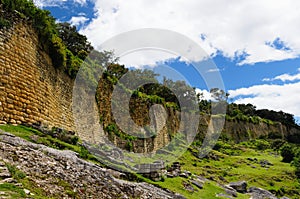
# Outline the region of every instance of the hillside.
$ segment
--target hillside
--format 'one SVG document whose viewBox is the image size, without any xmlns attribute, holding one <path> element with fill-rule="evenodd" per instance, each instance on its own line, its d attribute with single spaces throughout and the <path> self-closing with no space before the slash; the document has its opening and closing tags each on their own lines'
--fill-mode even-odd
<svg viewBox="0 0 300 199">
<path fill-rule="evenodd" d="M 1 131 L 0 136 L 1 156 L 1 173 L 0 194 L 1 198 L 27 198 L 29 194 L 31 198 L 84 198 L 88 195 L 93 198 L 121 198 L 125 197 L 140 198 L 224 198 L 232 197 L 237 198 L 263 198 L 275 198 L 285 196 L 296 199 L 299 195 L 299 184 L 294 173 L 294 168 L 288 163 L 284 163 L 277 150 L 266 141 L 262 140 L 237 144 L 227 144 L 220 141 L 214 150 L 206 157 L 201 159 L 197 158 L 197 150 L 192 145 L 173 166 L 162 170 L 164 174 L 154 180 L 152 175 L 153 181 L 138 174 L 122 173 L 108 168 L 84 148 L 80 142 L 71 144 L 52 137 L 56 134 L 41 132 L 31 128 L 19 126 L 19 127 L 5 125 L 0 127 Z M 239 188 L 233 186 L 233 182 L 238 182 Z M 166 189 L 182 194 L 175 195 Z M 136 182 L 128 182 L 129 179 Z M 263 187 L 263 189 L 255 187 Z"/>
<path fill-rule="evenodd" d="M 251 198 L 255 199 L 266 198 L 297 199 L 300 194 L 300 128 L 295 122 L 293 115 L 281 111 L 259 110 L 251 104 L 230 104 L 226 101 L 228 96 L 225 92 L 214 88 L 211 93 L 217 100 L 208 101 L 197 95 L 195 90 L 181 81 L 174 81 L 164 78 L 161 85 L 156 79 L 157 74 L 148 70 L 130 70 L 118 63 L 112 52 L 95 52 L 86 37 L 80 34 L 68 23 L 57 24 L 49 12 L 35 7 L 31 1 L 23 0 L 1 0 L 0 9 L 0 127 L 0 192 L 0 198 L 205 198 Z M 214 148 L 204 158 L 200 157 L 201 148 L 206 134 L 219 134 L 208 128 L 212 118 L 214 123 L 222 123 L 225 117 L 224 127 L 217 142 L 212 144 Z M 196 114 L 198 128 L 195 137 L 189 135 L 191 121 L 184 120 L 185 114 Z M 226 114 L 211 114 L 211 109 L 220 104 L 226 104 Z M 199 111 L 189 110 L 179 105 L 181 101 L 199 107 Z M 132 79 L 154 82 L 135 88 Z M 74 87 L 79 81 L 80 87 L 78 98 L 74 98 Z M 116 87 L 124 89 L 124 93 L 119 94 L 117 99 L 113 97 Z M 169 88 L 177 89 L 184 94 L 178 98 Z M 118 120 L 115 110 L 126 114 L 119 117 L 124 120 Z M 129 95 L 128 109 L 119 101 L 126 101 Z M 75 77 L 81 69 L 82 75 L 79 79 Z M 126 74 L 130 79 L 121 79 Z M 196 103 L 191 99 L 198 97 Z M 89 98 L 92 102 L 83 101 Z M 180 134 L 183 127 L 186 131 Z M 97 76 L 96 70 L 102 75 Z"/>
</svg>

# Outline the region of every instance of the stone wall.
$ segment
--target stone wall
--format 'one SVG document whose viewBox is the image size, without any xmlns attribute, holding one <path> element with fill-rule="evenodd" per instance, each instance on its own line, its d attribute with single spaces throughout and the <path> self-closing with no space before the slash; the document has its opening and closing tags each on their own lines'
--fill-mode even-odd
<svg viewBox="0 0 300 199">
<path fill-rule="evenodd" d="M 47 53 L 43 50 L 39 44 L 38 36 L 30 24 L 21 21 L 15 24 L 10 28 L 5 28 L 0 30 L 0 123 L 23 124 L 33 124 L 42 125 L 50 127 L 53 126 L 63 128 L 67 130 L 73 130 L 73 121 L 71 108 L 72 96 L 72 89 L 73 81 L 60 69 L 56 69 L 53 65 Z"/>
</svg>

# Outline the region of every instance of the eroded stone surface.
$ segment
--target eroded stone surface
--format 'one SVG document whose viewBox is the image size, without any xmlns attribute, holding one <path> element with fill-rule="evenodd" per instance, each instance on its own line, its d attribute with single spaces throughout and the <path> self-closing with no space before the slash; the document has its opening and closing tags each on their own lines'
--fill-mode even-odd
<svg viewBox="0 0 300 199">
<path fill-rule="evenodd" d="M 75 194 L 80 198 L 85 198 L 89 196 L 92 198 L 164 198 L 176 198 L 177 196 L 170 192 L 158 188 L 146 183 L 138 183 L 130 182 L 113 177 L 108 170 L 99 166 L 78 158 L 76 153 L 71 151 L 62 151 L 54 149 L 41 145 L 28 142 L 22 139 L 6 133 L 1 135 L 0 136 L 0 159 L 4 162 L 17 166 L 17 168 L 26 173 L 26 174 L 36 185 L 44 190 L 47 195 L 60 198 L 70 198 L 66 192 L 65 187 L 61 186 L 59 182 L 63 181 L 70 185 Z"/>
</svg>

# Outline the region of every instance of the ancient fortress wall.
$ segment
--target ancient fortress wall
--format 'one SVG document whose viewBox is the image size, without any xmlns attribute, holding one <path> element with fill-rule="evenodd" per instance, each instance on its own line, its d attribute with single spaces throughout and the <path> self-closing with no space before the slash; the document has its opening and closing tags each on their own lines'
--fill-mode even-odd
<svg viewBox="0 0 300 199">
<path fill-rule="evenodd" d="M 11 124 L 19 124 L 40 125 L 48 127 L 58 127 L 72 131 L 77 131 L 79 136 L 85 140 L 93 142 L 98 142 L 96 134 L 104 132 L 94 128 L 88 121 L 93 116 L 83 118 L 78 121 L 81 125 L 89 124 L 85 127 L 93 130 L 92 134 L 85 130 L 81 131 L 75 130 L 72 112 L 72 98 L 73 80 L 60 69 L 54 67 L 48 54 L 43 50 L 39 44 L 38 36 L 34 30 L 28 22 L 15 23 L 13 27 L 4 29 L 0 29 L 0 124 L 10 123 Z M 254 124 L 243 122 L 233 122 L 227 121 L 224 127 L 224 132 L 237 141 L 252 139 L 256 138 L 262 135 L 266 135 L 273 133 L 287 137 L 295 134 L 299 134 L 299 130 L 294 128 L 290 129 L 283 125 L 279 124 L 272 125 L 262 124 Z M 141 148 L 141 152 L 156 149 L 169 142 L 167 129 L 163 128 L 161 133 L 153 140 L 148 140 L 149 142 L 138 143 L 133 147 Z M 155 123 L 160 124 L 161 121 L 166 121 L 168 117 L 154 117 Z M 137 109 L 136 119 L 143 118 L 145 111 Z M 204 128 L 199 131 L 206 134 L 207 122 L 199 122 Z M 178 126 L 178 121 L 171 117 L 170 120 L 174 122 L 170 126 Z M 102 105 L 106 109 L 110 107 L 110 101 L 106 100 L 108 104 Z M 109 120 L 111 114 L 105 114 L 106 119 Z M 123 141 L 122 139 L 118 145 L 122 145 Z"/>
<path fill-rule="evenodd" d="M 38 36 L 29 23 L 21 22 L 8 29 L 0 29 L 0 123 L 23 124 L 33 124 L 42 125 L 50 127 L 53 126 L 63 128 L 67 130 L 73 130 L 73 122 L 71 105 L 72 99 L 72 88 L 73 82 L 61 69 L 57 69 L 53 66 L 50 58 L 41 48 L 38 41 Z"/>
</svg>

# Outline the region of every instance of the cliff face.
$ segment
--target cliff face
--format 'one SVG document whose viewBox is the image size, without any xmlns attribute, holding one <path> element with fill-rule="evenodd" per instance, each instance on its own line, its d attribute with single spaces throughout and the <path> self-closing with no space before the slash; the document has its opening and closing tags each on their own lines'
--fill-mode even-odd
<svg viewBox="0 0 300 199">
<path fill-rule="evenodd" d="M 34 124 L 48 126 L 54 126 L 63 128 L 67 130 L 73 130 L 73 123 L 71 107 L 72 97 L 72 89 L 73 81 L 62 71 L 54 67 L 47 53 L 42 50 L 39 44 L 38 36 L 29 23 L 23 21 L 16 23 L 9 29 L 5 28 L 0 30 L 0 123 L 23 124 Z"/>
<path fill-rule="evenodd" d="M 283 124 L 279 122 L 266 123 L 261 121 L 257 123 L 253 123 L 245 121 L 239 121 L 235 120 L 231 121 L 226 120 L 222 131 L 222 135 L 237 142 L 240 142 L 258 138 L 285 139 L 291 142 L 299 143 L 300 141 L 299 139 L 300 135 L 300 129 L 294 126 L 288 126 Z M 199 130 L 200 128 L 200 134 L 205 133 L 208 125 L 208 117 L 203 117 L 200 121 Z M 219 120 L 216 117 L 215 120 Z"/>
<path fill-rule="evenodd" d="M 224 129 L 224 133 L 238 142 L 242 141 L 246 141 L 250 139 L 253 139 L 261 137 L 286 138 L 285 137 L 285 136 L 288 132 L 288 128 L 280 123 L 268 124 L 261 122 L 255 124 L 243 121 L 226 121 Z"/>
</svg>

